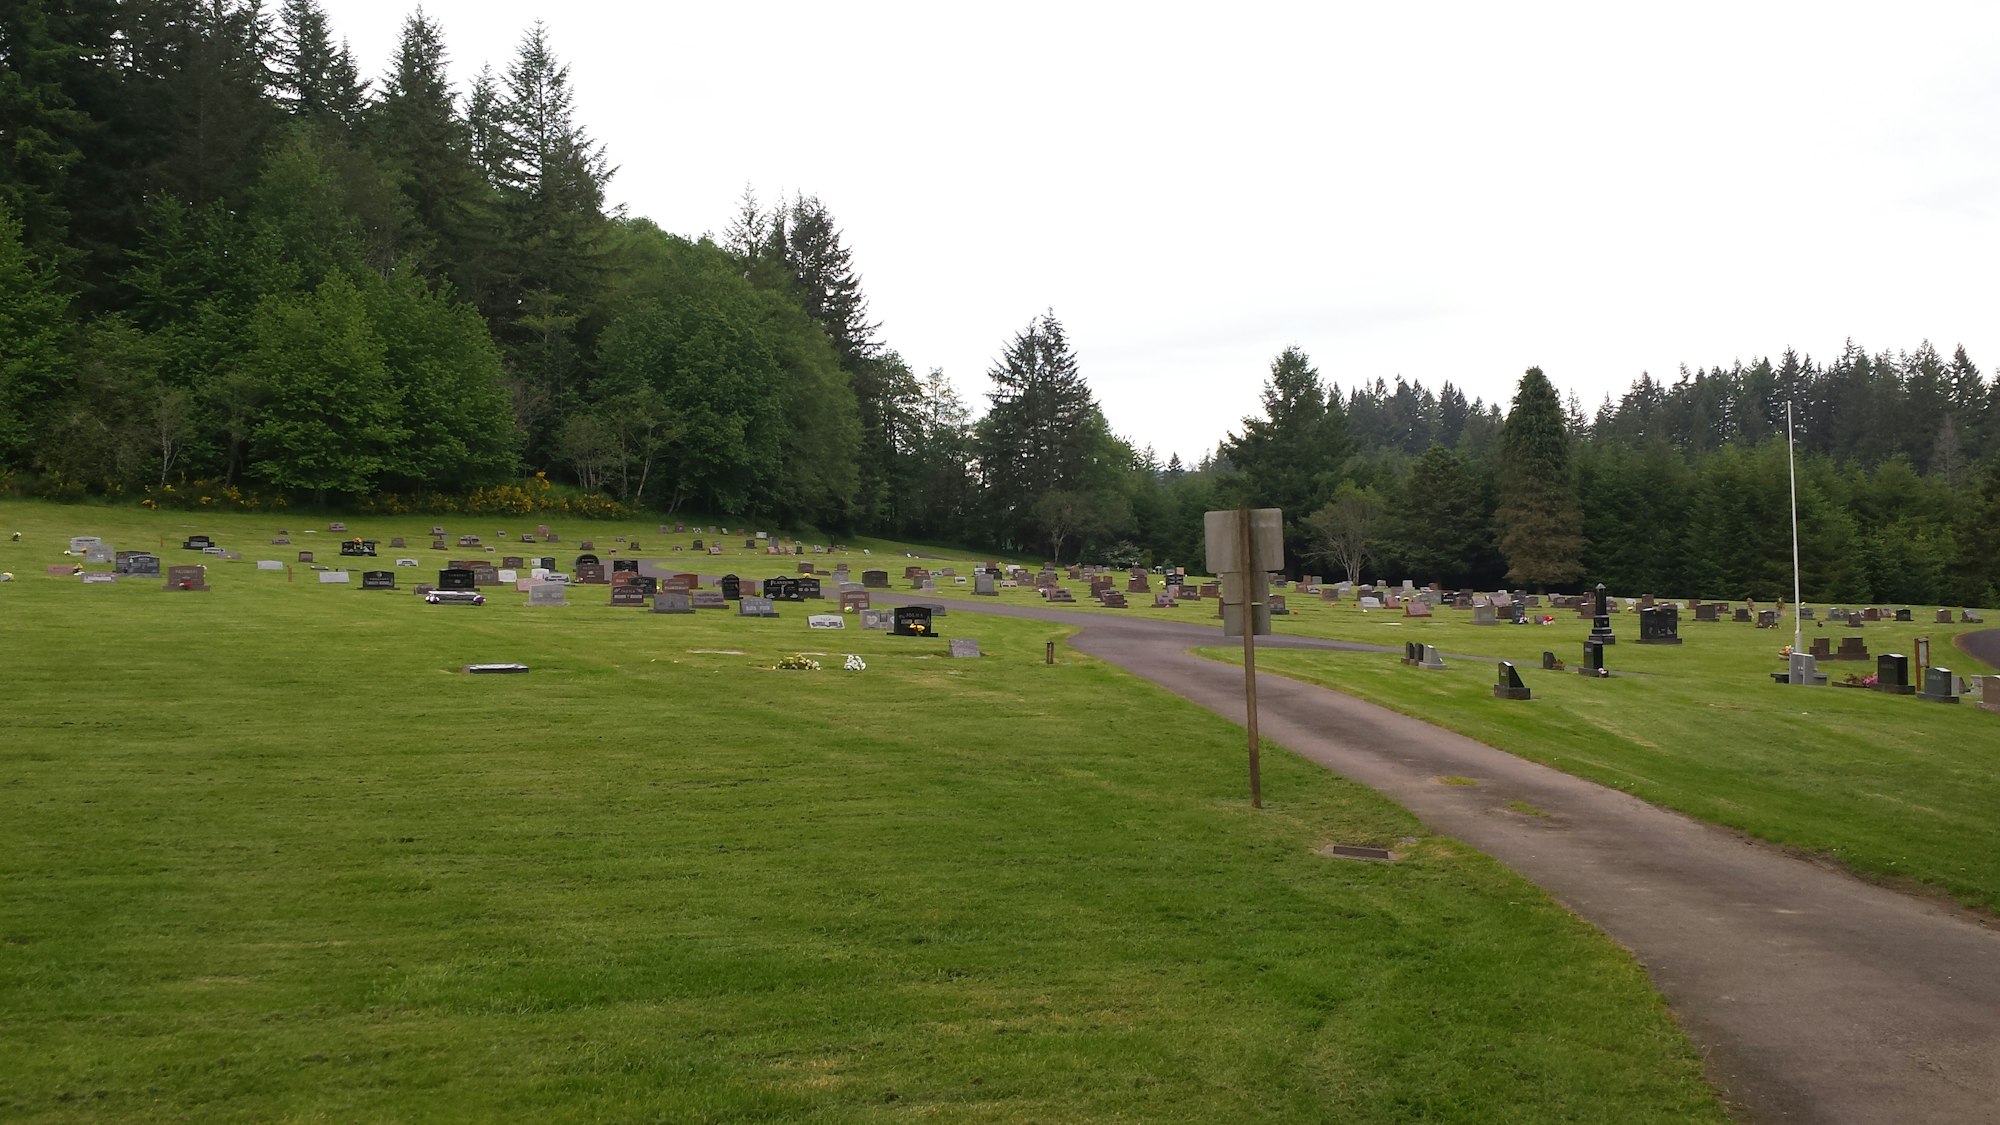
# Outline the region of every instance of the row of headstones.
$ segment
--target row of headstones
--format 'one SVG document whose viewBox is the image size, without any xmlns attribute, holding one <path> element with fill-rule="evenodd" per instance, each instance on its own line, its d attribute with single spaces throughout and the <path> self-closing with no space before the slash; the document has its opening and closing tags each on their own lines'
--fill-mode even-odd
<svg viewBox="0 0 2000 1125">
<path fill-rule="evenodd" d="M 1497 680 L 1493 690 L 1493 697 L 1514 700 L 1526 700 L 1531 698 L 1531 692 L 1524 684 L 1514 664 L 1508 661 L 1499 661 L 1497 671 Z M 1427 669 L 1442 669 L 1447 666 L 1434 645 L 1407 641 L 1402 660 L 1404 664 Z M 1544 667 L 1553 665 L 1553 654 L 1545 653 Z"/>
</svg>

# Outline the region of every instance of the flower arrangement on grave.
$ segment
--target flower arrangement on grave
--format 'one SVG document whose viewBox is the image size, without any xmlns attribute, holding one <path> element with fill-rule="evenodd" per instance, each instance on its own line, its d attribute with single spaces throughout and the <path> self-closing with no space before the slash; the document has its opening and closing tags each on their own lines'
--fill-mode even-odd
<svg viewBox="0 0 2000 1125">
<path fill-rule="evenodd" d="M 859 672 L 865 670 L 866 664 L 858 654 L 847 654 L 844 665 L 844 670 L 852 672 Z"/>
<path fill-rule="evenodd" d="M 775 669 L 788 670 L 800 670 L 815 671 L 820 670 L 819 662 L 802 654 L 796 653 L 782 659 L 775 665 Z"/>
</svg>

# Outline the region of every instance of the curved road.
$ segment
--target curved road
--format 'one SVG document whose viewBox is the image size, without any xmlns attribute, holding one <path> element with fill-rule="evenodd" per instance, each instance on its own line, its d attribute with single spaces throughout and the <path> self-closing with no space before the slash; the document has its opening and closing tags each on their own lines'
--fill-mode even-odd
<svg viewBox="0 0 2000 1125">
<path fill-rule="evenodd" d="M 2000 669 L 2000 628 L 1960 634 L 1953 639 L 1957 647 L 1990 667 Z"/>
<path fill-rule="evenodd" d="M 1707 1058 L 1707 1074 L 1742 1118 L 1759 1122 L 2000 1124 L 2000 931 L 1946 907 L 1886 890 L 1360 700 L 1279 676 L 1259 678 L 1261 735 L 1399 802 L 1432 827 L 1497 857 L 1633 952 Z M 1071 644 L 1239 723 L 1243 720 L 1241 673 L 1236 667 L 1192 656 L 1191 646 L 1222 643 L 1216 627 L 875 591 L 879 603 L 945 603 L 956 610 L 1079 625 Z M 1273 636 L 1258 645 L 1393 652 L 1376 646 Z M 1500 809 L 1517 798 L 1549 813 L 1545 819 L 1507 815 Z M 1477 787 L 1438 784 L 1440 774 L 1474 778 Z"/>
</svg>

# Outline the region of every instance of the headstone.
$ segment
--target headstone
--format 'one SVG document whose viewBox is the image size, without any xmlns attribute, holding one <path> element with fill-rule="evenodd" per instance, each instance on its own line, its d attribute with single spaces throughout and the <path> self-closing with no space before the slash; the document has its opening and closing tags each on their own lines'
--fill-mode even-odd
<svg viewBox="0 0 2000 1125">
<path fill-rule="evenodd" d="M 1429 618 L 1433 616 L 1432 608 L 1428 602 L 1418 599 L 1413 599 L 1404 603 L 1403 610 L 1406 618 Z M 1475 615 L 1475 624 L 1479 623 Z M 1492 615 L 1488 610 L 1488 616 Z"/>
<path fill-rule="evenodd" d="M 978 596 L 999 596 L 995 578 L 991 573 L 982 572 L 975 575 L 973 581 L 973 595 Z"/>
<path fill-rule="evenodd" d="M 932 615 L 930 607 L 920 606 L 901 606 L 893 609 L 893 634 L 900 636 L 933 636 Z"/>
<path fill-rule="evenodd" d="M 1872 622 L 1880 620 L 1880 610 L 1874 607 L 1867 607 L 1862 610 L 1861 619 L 1865 622 Z"/>
<path fill-rule="evenodd" d="M 872 631 L 891 631 L 894 627 L 894 617 L 892 609 L 864 609 L 860 612 L 862 629 Z"/>
<path fill-rule="evenodd" d="M 794 580 L 797 600 L 818 600 L 823 597 L 821 581 L 816 577 L 801 577 Z"/>
<path fill-rule="evenodd" d="M 282 536 L 273 537 L 270 541 L 271 545 L 290 545 L 291 541 L 288 536 Z"/>
<path fill-rule="evenodd" d="M 1419 667 L 1429 669 L 1443 669 L 1447 666 L 1434 645 L 1424 644 L 1422 651 L 1422 656 L 1418 663 Z"/>
<path fill-rule="evenodd" d="M 1905 695 L 1914 694 L 1915 690 L 1909 679 L 1909 658 L 1903 654 L 1886 653 L 1878 656 L 1875 690 L 1891 694 Z"/>
<path fill-rule="evenodd" d="M 435 539 L 431 542 L 430 549 L 441 551 L 449 550 L 450 547 L 447 541 L 443 539 Z"/>
<path fill-rule="evenodd" d="M 169 590 L 206 591 L 210 588 L 205 583 L 205 567 L 199 565 L 169 566 L 163 589 Z"/>
<path fill-rule="evenodd" d="M 1640 632 L 1638 643 L 1645 645 L 1677 645 L 1682 643 L 1677 631 L 1678 621 L 1678 610 L 1671 604 L 1657 604 L 1652 607 L 1640 610 Z"/>
<path fill-rule="evenodd" d="M 1719 620 L 1717 606 L 1712 603 L 1700 603 L 1695 608 L 1695 621 L 1715 623 Z"/>
<path fill-rule="evenodd" d="M 2000 675 L 1989 675 L 1981 678 L 1979 708 L 1991 712 L 2000 712 Z"/>
<path fill-rule="evenodd" d="M 441 570 L 438 577 L 437 589 L 445 591 L 467 591 L 474 590 L 476 585 L 474 572 L 470 569 L 458 567 Z"/>
<path fill-rule="evenodd" d="M 502 568 L 513 569 L 520 569 L 528 566 L 523 557 L 518 556 L 504 556 L 499 564 Z"/>
<path fill-rule="evenodd" d="M 780 616 L 771 599 L 763 597 L 746 596 L 741 599 L 739 607 L 739 616 L 773 618 Z"/>
<path fill-rule="evenodd" d="M 134 576 L 158 576 L 160 572 L 160 559 L 151 553 L 141 552 L 126 557 L 124 565 L 125 572 Z"/>
<path fill-rule="evenodd" d="M 1828 676 L 1817 669 L 1817 659 L 1813 654 L 1793 652 L 1788 656 L 1787 682 L 1791 684 L 1809 686 L 1824 686 L 1828 680 Z"/>
<path fill-rule="evenodd" d="M 862 583 L 864 587 L 872 589 L 886 589 L 889 585 L 889 578 L 886 570 L 863 570 L 862 575 Z"/>
<path fill-rule="evenodd" d="M 1495 698 L 1511 700 L 1527 700 L 1531 698 L 1530 690 L 1523 683 L 1514 664 L 1507 661 L 1499 661 L 1497 669 L 1497 679 L 1492 693 Z"/>
<path fill-rule="evenodd" d="M 1952 623 L 1952 613 L 1947 609 L 1938 609 L 1935 614 L 1935 623 L 1940 624 L 1948 624 Z"/>
<path fill-rule="evenodd" d="M 1543 670 L 1559 670 L 1562 664 L 1552 651 L 1545 650 L 1542 656 L 1542 666 Z"/>
<path fill-rule="evenodd" d="M 1471 624 L 1475 625 L 1490 626 L 1498 624 L 1497 612 L 1494 606 L 1487 600 L 1474 603 Z"/>
<path fill-rule="evenodd" d="M 259 560 L 255 567 L 260 571 L 281 571 L 285 569 L 285 565 L 281 561 L 273 560 Z"/>
<path fill-rule="evenodd" d="M 1373 596 L 1364 596 L 1359 599 L 1359 607 L 1365 610 L 1378 609 L 1382 608 L 1382 603 L 1380 599 Z M 1490 620 L 1486 624 L 1493 624 L 1494 622 Z M 1490 606 L 1489 608 L 1489 618 L 1490 616 Z"/>
<path fill-rule="evenodd" d="M 468 535 L 464 535 L 457 538 L 457 545 L 461 547 L 476 547 L 481 545 L 481 541 L 478 536 Z"/>
<path fill-rule="evenodd" d="M 952 658 L 980 658 L 982 654 L 978 643 L 975 639 L 967 638 L 953 638 L 948 640 L 948 655 Z"/>
<path fill-rule="evenodd" d="M 1809 654 L 1817 660 L 1826 660 L 1831 659 L 1830 642 L 1829 638 L 1822 636 L 1816 636 L 1811 641 L 1809 647 Z"/>
<path fill-rule="evenodd" d="M 1164 591 L 1154 593 L 1153 608 L 1176 608 L 1178 604 L 1170 593 Z"/>
<path fill-rule="evenodd" d="M 652 612 L 662 614 L 692 614 L 696 611 L 692 597 L 689 593 L 668 591 L 652 597 Z M 614 588 L 614 597 L 621 588 Z"/>
<path fill-rule="evenodd" d="M 1587 639 L 1584 643 L 1584 659 L 1577 671 L 1581 674 L 1594 677 L 1603 675 L 1605 669 L 1602 645 Z"/>
<path fill-rule="evenodd" d="M 776 601 L 797 601 L 802 600 L 799 594 L 797 580 L 788 576 L 779 576 L 765 579 L 761 586 L 762 597 Z"/>
<path fill-rule="evenodd" d="M 530 582 L 528 606 L 568 606 L 566 598 L 567 585 L 561 582 Z"/>
<path fill-rule="evenodd" d="M 348 584 L 350 580 L 349 572 L 338 570 L 329 570 L 318 573 L 318 579 L 321 584 Z"/>
<path fill-rule="evenodd" d="M 1845 661 L 1849 660 L 1862 661 L 1869 659 L 1869 653 L 1860 637 L 1849 635 L 1841 638 L 1840 647 L 1834 655 L 1834 659 Z"/>
<path fill-rule="evenodd" d="M 1954 675 L 1950 669 L 1932 666 L 1924 671 L 1924 690 L 1917 693 L 1919 698 L 1932 702 L 1955 704 L 1959 703 L 1960 697 Z"/>
<path fill-rule="evenodd" d="M 727 609 L 727 601 L 722 591 L 716 590 L 697 590 L 690 594 L 694 609 Z"/>
<path fill-rule="evenodd" d="M 361 589 L 368 590 L 396 590 L 395 575 L 393 571 L 378 571 L 363 572 Z"/>
<path fill-rule="evenodd" d="M 336 521 L 329 524 L 327 528 L 328 532 L 344 532 L 348 530 L 347 525 L 340 521 Z"/>
<path fill-rule="evenodd" d="M 741 579 L 735 574 L 725 574 L 719 581 L 721 592 L 725 600 L 739 600 L 741 596 Z"/>
<path fill-rule="evenodd" d="M 845 629 L 845 618 L 838 614 L 813 614 L 808 617 L 809 628 L 816 629 Z"/>
<path fill-rule="evenodd" d="M 1967 609 L 1962 609 L 1959 615 L 1959 623 L 1974 624 L 1983 623 L 1983 617 L 1978 611 Z"/>
<path fill-rule="evenodd" d="M 843 613 L 868 609 L 870 605 L 870 594 L 865 590 L 853 590 L 851 591 L 842 591 L 839 598 L 840 608 Z"/>
<path fill-rule="evenodd" d="M 1601 645 L 1613 645 L 1616 639 L 1609 621 L 1609 607 L 1606 587 L 1600 583 L 1595 590 L 1595 611 L 1592 628 L 1587 639 Z"/>
<path fill-rule="evenodd" d="M 114 546 L 103 544 L 96 544 L 86 548 L 84 552 L 86 564 L 110 564 L 116 561 L 116 552 Z"/>
<path fill-rule="evenodd" d="M 597 562 L 585 563 L 580 563 L 573 568 L 574 581 L 580 584 L 604 584 L 607 580 L 605 569 L 602 564 Z"/>
</svg>

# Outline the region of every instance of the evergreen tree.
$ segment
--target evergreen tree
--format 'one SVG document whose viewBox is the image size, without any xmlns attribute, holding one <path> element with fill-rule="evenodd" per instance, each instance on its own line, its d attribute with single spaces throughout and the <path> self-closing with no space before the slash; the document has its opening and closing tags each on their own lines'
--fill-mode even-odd
<svg viewBox="0 0 2000 1125">
<path fill-rule="evenodd" d="M 405 20 L 394 61 L 379 101 L 370 111 L 368 122 L 373 144 L 405 201 L 413 223 L 412 247 L 426 276 L 451 280 L 459 293 L 482 307 L 491 307 L 498 281 L 489 191 L 475 158 L 471 128 L 457 112 L 456 100 L 446 76 L 447 56 L 440 29 L 420 13 Z"/>
<path fill-rule="evenodd" d="M 1338 483 L 1353 446 L 1348 442 L 1345 417 L 1308 358 L 1296 345 L 1284 349 L 1274 360 L 1262 391 L 1264 418 L 1243 418 L 1241 432 L 1225 438 L 1220 451 L 1240 472 L 1235 489 L 1240 500 L 1254 507 L 1278 507 L 1283 511 L 1288 544 L 1305 543 L 1304 520 L 1324 504 Z M 1293 562 L 1299 558 L 1296 548 L 1287 548 Z"/>
<path fill-rule="evenodd" d="M 84 157 L 84 141 L 97 125 L 80 106 L 73 88 L 86 79 L 81 70 L 89 62 L 78 58 L 91 47 L 81 26 L 91 5 L 50 4 L 45 0 L 18 0 L 0 8 L 0 123 L 0 205 L 10 209 L 23 228 L 22 240 L 29 250 L 52 262 L 67 255 L 70 214 L 67 202 L 70 175 Z M 109 24 L 108 12 L 98 11 L 95 18 Z"/>
<path fill-rule="evenodd" d="M 276 99 L 294 115 L 319 125 L 344 128 L 356 124 L 364 103 L 366 83 L 360 80 L 347 44 L 334 45 L 320 0 L 284 0 L 280 9 L 276 39 Z"/>
<path fill-rule="evenodd" d="M 61 390 L 70 356 L 65 344 L 69 299 L 61 293 L 49 268 L 32 263 L 24 245 L 22 225 L 4 206 L 0 206 L 0 465 L 20 465 L 26 460 L 36 417 L 48 409 Z"/>
<path fill-rule="evenodd" d="M 1389 514 L 1390 551 L 1397 562 L 1428 580 L 1449 586 L 1465 585 L 1473 578 L 1493 549 L 1489 514 L 1480 483 L 1465 459 L 1454 451 L 1435 443 L 1419 458 L 1402 484 L 1400 498 Z"/>
<path fill-rule="evenodd" d="M 988 506 L 988 531 L 998 543 L 1020 547 L 1040 540 L 1048 529 L 1035 515 L 1035 504 L 1054 492 L 1088 492 L 1108 482 L 1107 428 L 1059 323 L 1050 310 L 1017 333 L 989 374 L 995 388 L 988 394 L 990 409 L 977 428 L 977 449 L 981 483 Z"/>
<path fill-rule="evenodd" d="M 802 306 L 824 329 L 834 342 L 844 367 L 851 371 L 881 351 L 875 334 L 880 325 L 867 320 L 867 303 L 852 267 L 850 251 L 842 244 L 841 234 L 824 204 L 815 196 L 801 196 L 793 201 L 785 229 L 785 260 Z"/>
<path fill-rule="evenodd" d="M 1496 521 L 1499 547 L 1508 564 L 1507 580 L 1539 588 L 1572 583 L 1583 575 L 1582 517 L 1571 467 L 1569 420 L 1553 387 L 1539 368 L 1529 368 L 1522 378 L 1500 436 Z"/>
</svg>

